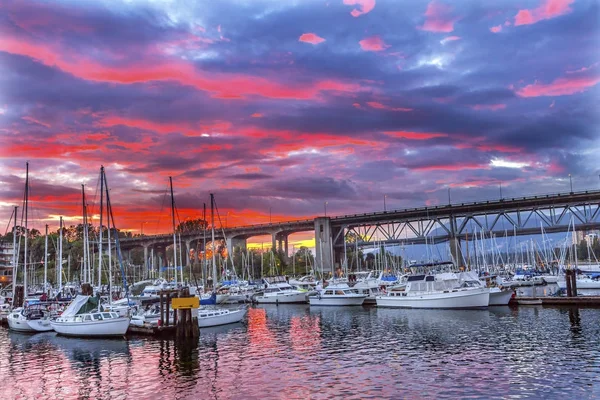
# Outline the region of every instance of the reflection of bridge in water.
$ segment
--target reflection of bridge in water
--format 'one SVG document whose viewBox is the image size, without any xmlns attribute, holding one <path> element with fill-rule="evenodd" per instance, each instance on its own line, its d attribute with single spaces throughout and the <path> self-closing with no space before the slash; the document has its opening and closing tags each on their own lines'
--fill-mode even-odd
<svg viewBox="0 0 600 400">
<path fill-rule="evenodd" d="M 516 198 L 506 198 L 495 200 L 359 214 L 317 218 L 276 223 L 234 227 L 216 230 L 216 239 L 226 239 L 228 250 L 232 251 L 235 246 L 245 249 L 248 238 L 266 235 L 272 236 L 272 248 L 288 254 L 288 238 L 291 233 L 314 231 L 317 260 L 323 260 L 324 271 L 333 270 L 333 266 L 343 258 L 344 237 L 358 238 L 358 246 L 371 246 L 376 243 L 387 244 L 421 244 L 427 241 L 438 243 L 448 241 L 455 260 L 462 260 L 460 241 L 471 240 L 473 231 L 483 232 L 487 235 L 506 236 L 538 234 L 542 226 L 546 233 L 566 232 L 569 228 L 582 231 L 600 228 L 600 191 L 587 191 Z M 143 247 L 145 260 L 149 260 L 149 248 L 153 255 L 152 265 L 162 265 L 162 255 L 173 242 L 173 234 L 165 234 L 125 239 L 120 240 L 122 250 Z M 181 241 L 185 243 L 187 258 L 186 265 L 190 264 L 190 248 L 201 248 L 205 231 L 181 234 Z M 153 262 L 158 254 L 159 264 Z M 205 236 L 210 239 L 210 231 Z"/>
</svg>

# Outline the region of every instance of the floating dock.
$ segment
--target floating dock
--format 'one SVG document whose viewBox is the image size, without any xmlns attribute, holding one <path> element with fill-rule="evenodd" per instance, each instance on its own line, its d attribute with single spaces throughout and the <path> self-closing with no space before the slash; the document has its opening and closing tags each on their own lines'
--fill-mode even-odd
<svg viewBox="0 0 600 400">
<path fill-rule="evenodd" d="M 527 300 L 531 301 L 536 300 L 541 300 L 542 305 L 561 305 L 570 306 L 572 305 L 588 307 L 600 307 L 600 296 L 587 296 L 565 297 L 556 297 L 552 296 L 544 297 L 522 297 L 520 296 L 515 298 L 511 299 L 509 305 L 513 306 L 517 306 L 519 300 Z"/>
</svg>

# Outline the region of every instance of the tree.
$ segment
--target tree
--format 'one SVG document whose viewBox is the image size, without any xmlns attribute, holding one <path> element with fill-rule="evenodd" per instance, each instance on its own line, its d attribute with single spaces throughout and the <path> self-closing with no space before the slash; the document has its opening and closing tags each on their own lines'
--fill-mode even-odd
<svg viewBox="0 0 600 400">
<path fill-rule="evenodd" d="M 176 228 L 176 232 L 184 234 L 187 233 L 199 232 L 205 230 L 208 225 L 206 221 L 202 219 L 187 219 L 184 221 L 179 223 Z"/>
</svg>

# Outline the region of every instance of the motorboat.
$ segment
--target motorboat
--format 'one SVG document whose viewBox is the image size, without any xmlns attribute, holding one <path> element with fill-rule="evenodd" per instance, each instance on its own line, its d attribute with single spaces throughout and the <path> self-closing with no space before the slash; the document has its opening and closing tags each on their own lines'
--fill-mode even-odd
<svg viewBox="0 0 600 400">
<path fill-rule="evenodd" d="M 241 321 L 245 316 L 247 311 L 246 307 L 236 310 L 223 309 L 205 308 L 198 309 L 198 324 L 200 328 L 205 328 L 241 322 Z"/>
<path fill-rule="evenodd" d="M 303 290 L 310 291 L 314 290 L 317 285 L 317 281 L 314 275 L 306 275 L 296 279 L 293 278 L 288 280 L 290 285 Z"/>
<path fill-rule="evenodd" d="M 467 283 L 459 284 L 457 275 L 453 273 L 443 273 L 435 275 L 416 275 L 408 276 L 406 287 L 393 288 L 384 295 L 376 297 L 378 307 L 421 308 L 445 309 L 464 308 L 481 308 L 489 306 L 489 289 L 484 287 L 479 283 Z"/>
<path fill-rule="evenodd" d="M 285 278 L 282 277 L 281 280 L 274 280 L 267 278 L 264 279 L 265 289 L 253 296 L 254 301 L 260 304 L 306 303 L 307 292 L 302 290 L 297 289 L 286 282 Z"/>
<path fill-rule="evenodd" d="M 325 288 L 317 288 L 317 293 L 313 295 L 308 296 L 309 302 L 311 306 L 358 306 L 362 305 L 367 297 L 367 295 L 359 293 L 357 289 L 350 288 L 347 283 L 331 283 Z"/>
<path fill-rule="evenodd" d="M 476 286 L 478 285 L 489 288 L 489 306 L 507 306 L 514 294 L 514 290 L 509 287 L 505 287 L 497 284 L 496 275 L 485 275 L 479 278 L 476 273 L 472 271 L 460 272 L 458 276 L 460 285 L 467 281 L 470 286 Z"/>
<path fill-rule="evenodd" d="M 382 294 L 379 285 L 379 279 L 373 277 L 371 272 L 359 272 L 350 274 L 351 280 L 350 278 L 351 283 L 355 281 L 356 283 L 351 287 L 359 292 L 357 293 L 363 294 L 367 296 L 365 299 L 363 304 L 376 304 L 376 297 Z"/>
<path fill-rule="evenodd" d="M 129 327 L 130 317 L 122 317 L 116 312 L 102 312 L 98 311 L 98 299 L 94 297 L 77 295 L 74 299 L 60 316 L 50 323 L 58 334 L 70 336 L 85 337 L 112 336 L 123 336 Z"/>
</svg>

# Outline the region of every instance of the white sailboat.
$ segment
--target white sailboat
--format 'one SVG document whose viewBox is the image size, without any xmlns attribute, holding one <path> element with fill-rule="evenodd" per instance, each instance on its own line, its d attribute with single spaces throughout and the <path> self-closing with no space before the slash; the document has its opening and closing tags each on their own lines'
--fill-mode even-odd
<svg viewBox="0 0 600 400">
<path fill-rule="evenodd" d="M 8 314 L 7 318 L 8 326 L 9 324 L 9 329 L 14 331 L 21 332 L 35 332 L 35 330 L 30 327 L 27 318 L 24 313 L 25 309 L 22 307 L 18 307 Z"/>
<path fill-rule="evenodd" d="M 58 318 L 51 322 L 53 329 L 59 334 L 68 336 L 87 337 L 114 336 L 123 336 L 126 332 L 129 326 L 129 317 L 121 317 L 117 312 L 99 312 L 97 303 L 93 297 L 78 295 Z"/>
</svg>

